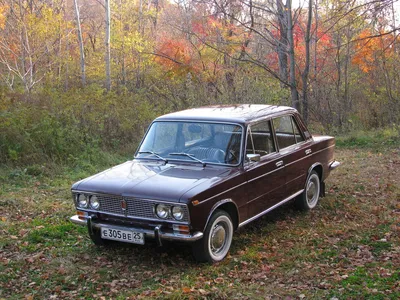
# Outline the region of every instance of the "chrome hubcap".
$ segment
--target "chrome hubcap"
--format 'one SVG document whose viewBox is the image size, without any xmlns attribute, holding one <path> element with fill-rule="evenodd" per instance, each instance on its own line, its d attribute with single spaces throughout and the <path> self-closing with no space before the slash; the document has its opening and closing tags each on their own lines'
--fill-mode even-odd
<svg viewBox="0 0 400 300">
<path fill-rule="evenodd" d="M 309 179 L 306 189 L 306 199 L 308 204 L 310 208 L 313 208 L 316 204 L 318 200 L 319 196 L 319 191 L 320 193 L 319 186 L 319 180 L 318 176 L 314 174 Z"/>
<path fill-rule="evenodd" d="M 226 231 L 224 227 L 219 224 L 217 224 L 213 229 L 211 237 L 211 248 L 213 253 L 217 253 L 224 247 L 226 235 Z"/>
<path fill-rule="evenodd" d="M 312 201 L 315 196 L 316 192 L 316 187 L 314 182 L 312 181 L 311 180 L 308 184 L 307 189 L 307 198 L 309 202 Z"/>
</svg>

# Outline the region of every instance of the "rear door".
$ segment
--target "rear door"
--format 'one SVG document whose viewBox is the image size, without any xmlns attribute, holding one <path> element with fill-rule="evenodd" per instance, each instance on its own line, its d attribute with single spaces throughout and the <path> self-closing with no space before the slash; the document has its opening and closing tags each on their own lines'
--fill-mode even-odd
<svg viewBox="0 0 400 300">
<path fill-rule="evenodd" d="M 273 119 L 273 126 L 275 134 L 277 146 L 285 169 L 285 188 L 286 197 L 289 197 L 304 188 L 307 174 L 310 163 L 308 158 L 311 154 L 311 139 L 307 142 L 304 136 L 300 130 L 295 117 L 292 115 L 283 115 L 285 116 L 280 116 Z"/>
</svg>

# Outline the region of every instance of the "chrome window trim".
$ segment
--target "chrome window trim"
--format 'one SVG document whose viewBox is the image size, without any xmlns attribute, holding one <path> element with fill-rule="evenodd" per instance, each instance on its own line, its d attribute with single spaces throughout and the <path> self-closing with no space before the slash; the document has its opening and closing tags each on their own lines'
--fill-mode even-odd
<svg viewBox="0 0 400 300">
<path fill-rule="evenodd" d="M 305 143 L 310 142 L 310 138 L 308 139 L 305 138 L 304 133 L 299 128 L 297 119 L 294 113 L 290 112 L 285 114 L 274 116 L 271 120 L 272 129 L 274 136 L 275 140 L 275 144 L 277 147 L 277 152 L 281 152 L 281 150 L 290 150 L 293 146 L 300 147 Z M 283 148 L 279 147 L 278 141 L 277 140 L 275 127 L 274 123 L 274 119 L 276 119 L 285 116 L 290 116 L 291 118 L 292 132 L 295 138 L 296 143 L 293 144 Z M 303 141 L 297 142 L 297 139 L 295 133 L 294 135 L 293 120 L 297 126 L 301 135 L 303 136 Z M 312 140 L 312 136 L 310 134 L 310 136 Z"/>
</svg>

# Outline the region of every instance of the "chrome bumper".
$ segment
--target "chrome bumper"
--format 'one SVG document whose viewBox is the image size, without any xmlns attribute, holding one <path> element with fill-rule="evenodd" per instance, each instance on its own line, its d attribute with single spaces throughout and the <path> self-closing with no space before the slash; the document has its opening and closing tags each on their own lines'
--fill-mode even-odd
<svg viewBox="0 0 400 300">
<path fill-rule="evenodd" d="M 329 166 L 329 169 L 332 170 L 333 170 L 339 166 L 340 166 L 341 163 L 337 161 L 333 161 Z"/>
<path fill-rule="evenodd" d="M 78 215 L 75 215 L 70 218 L 71 223 L 90 227 L 89 230 L 92 228 L 100 229 L 101 227 L 117 229 L 124 230 L 133 230 L 137 232 L 143 232 L 147 238 L 156 239 L 159 244 L 161 244 L 160 240 L 178 241 L 189 242 L 193 242 L 198 240 L 203 237 L 203 232 L 196 232 L 192 234 L 166 233 L 161 231 L 161 226 L 156 226 L 154 230 L 123 226 L 106 224 L 93 222 L 91 219 L 83 220 L 78 217 Z"/>
</svg>

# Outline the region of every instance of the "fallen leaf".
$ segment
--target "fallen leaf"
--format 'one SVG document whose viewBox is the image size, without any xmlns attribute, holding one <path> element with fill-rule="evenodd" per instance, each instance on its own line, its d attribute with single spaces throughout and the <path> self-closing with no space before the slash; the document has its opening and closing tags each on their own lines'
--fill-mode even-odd
<svg viewBox="0 0 400 300">
<path fill-rule="evenodd" d="M 218 283 L 223 283 L 224 281 L 224 279 L 220 277 L 217 278 L 213 280 L 215 281 L 213 282 Z"/>
<path fill-rule="evenodd" d="M 206 295 L 209 293 L 207 291 L 203 289 L 201 289 L 197 290 L 201 293 L 199 294 Z"/>
</svg>

